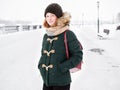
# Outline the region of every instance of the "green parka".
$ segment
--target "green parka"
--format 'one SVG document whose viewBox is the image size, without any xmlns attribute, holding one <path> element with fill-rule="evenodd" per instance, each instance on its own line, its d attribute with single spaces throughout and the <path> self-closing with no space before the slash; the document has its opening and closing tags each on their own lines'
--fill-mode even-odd
<svg viewBox="0 0 120 90">
<path fill-rule="evenodd" d="M 69 70 L 70 69 L 74 67 L 80 62 L 81 62 L 83 57 L 83 53 L 79 45 L 79 44 L 78 40 L 76 36 L 72 31 L 68 30 L 66 33 L 68 43 L 69 53 L 70 54 L 69 57 L 70 57 L 69 60 L 67 60 L 65 48 L 64 39 L 64 32 L 56 36 L 49 36 L 46 34 L 44 35 L 41 53 L 42 54 L 39 61 L 38 66 L 39 69 L 44 82 L 47 86 L 61 86 L 66 85 L 71 83 L 71 76 Z"/>
</svg>

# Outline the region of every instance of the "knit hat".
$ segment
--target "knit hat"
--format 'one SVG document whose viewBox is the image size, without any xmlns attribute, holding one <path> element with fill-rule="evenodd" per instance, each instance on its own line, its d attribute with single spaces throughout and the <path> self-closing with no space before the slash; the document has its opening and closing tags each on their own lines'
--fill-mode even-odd
<svg viewBox="0 0 120 90">
<path fill-rule="evenodd" d="M 45 11 L 44 15 L 45 17 L 48 12 L 51 13 L 55 14 L 57 17 L 58 18 L 62 16 L 63 14 L 63 12 L 61 6 L 56 3 L 53 3 L 49 4 L 45 10 Z"/>
</svg>

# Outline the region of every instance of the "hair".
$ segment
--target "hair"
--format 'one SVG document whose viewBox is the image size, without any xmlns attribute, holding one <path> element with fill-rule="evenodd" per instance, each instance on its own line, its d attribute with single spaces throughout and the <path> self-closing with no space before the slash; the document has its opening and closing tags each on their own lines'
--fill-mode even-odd
<svg viewBox="0 0 120 90">
<path fill-rule="evenodd" d="M 44 20 L 43 26 L 47 28 L 51 27 L 50 26 L 47 22 L 48 21 Z"/>
</svg>

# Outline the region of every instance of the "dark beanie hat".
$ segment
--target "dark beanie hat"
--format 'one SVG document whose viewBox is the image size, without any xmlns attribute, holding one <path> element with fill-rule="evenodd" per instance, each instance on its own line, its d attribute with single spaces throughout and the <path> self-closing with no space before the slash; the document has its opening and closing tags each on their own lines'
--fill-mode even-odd
<svg viewBox="0 0 120 90">
<path fill-rule="evenodd" d="M 61 6 L 56 3 L 51 3 L 53 4 L 49 4 L 45 10 L 45 11 L 44 15 L 45 17 L 48 12 L 51 13 L 55 14 L 57 17 L 58 18 L 62 16 L 63 14 L 63 12 Z"/>
</svg>

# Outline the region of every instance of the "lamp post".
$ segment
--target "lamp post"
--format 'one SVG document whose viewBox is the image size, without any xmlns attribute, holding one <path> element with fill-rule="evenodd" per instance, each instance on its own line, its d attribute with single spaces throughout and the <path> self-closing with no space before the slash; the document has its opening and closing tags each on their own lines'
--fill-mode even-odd
<svg viewBox="0 0 120 90">
<path fill-rule="evenodd" d="M 97 5 L 98 13 L 97 24 L 97 31 L 99 34 L 99 23 L 100 25 L 99 18 L 99 1 L 97 1 Z"/>
<path fill-rule="evenodd" d="M 84 13 L 82 13 L 82 27 L 84 24 Z"/>
</svg>

